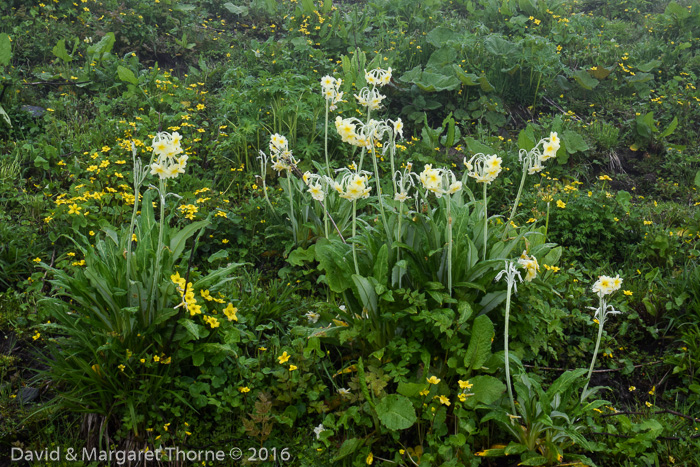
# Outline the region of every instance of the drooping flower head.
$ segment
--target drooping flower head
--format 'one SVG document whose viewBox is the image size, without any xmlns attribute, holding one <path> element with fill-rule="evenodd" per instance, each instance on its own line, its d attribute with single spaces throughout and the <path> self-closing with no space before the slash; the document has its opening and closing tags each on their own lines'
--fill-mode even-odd
<svg viewBox="0 0 700 467">
<path fill-rule="evenodd" d="M 176 132 L 171 133 L 165 132 L 158 132 L 154 138 L 151 145 L 153 149 L 155 160 L 151 165 L 151 175 L 157 175 L 161 179 L 176 178 L 180 173 L 184 173 L 188 156 L 184 154 L 180 144 L 181 140 L 181 135 Z"/>
<path fill-rule="evenodd" d="M 556 132 L 551 132 L 549 137 L 541 139 L 535 147 L 529 151 L 522 149 L 519 152 L 519 161 L 522 163 L 526 163 L 528 167 L 528 174 L 532 175 L 543 170 L 542 162 L 547 160 L 556 156 L 556 154 L 560 147 L 560 140 Z"/>
<path fill-rule="evenodd" d="M 425 189 L 432 192 L 439 198 L 446 194 L 450 195 L 455 193 L 462 189 L 462 181 L 457 181 L 454 174 L 451 170 L 443 168 L 434 169 L 431 164 L 424 165 L 424 171 L 420 174 L 419 178 Z"/>
<path fill-rule="evenodd" d="M 336 104 L 342 101 L 343 95 L 344 93 L 339 90 L 342 83 L 342 79 L 337 79 L 327 75 L 321 79 L 322 94 L 327 102 L 330 104 L 329 109 L 332 111 L 338 109 Z"/>
<path fill-rule="evenodd" d="M 391 79 L 392 73 L 391 66 L 386 71 L 380 68 L 376 68 L 369 71 L 365 70 L 365 79 L 369 85 L 376 87 L 380 87 L 385 85 L 389 83 Z"/>
<path fill-rule="evenodd" d="M 367 87 L 360 89 L 359 94 L 355 94 L 354 96 L 358 101 L 359 104 L 372 110 L 376 110 L 380 108 L 382 100 L 386 98 L 386 96 L 379 93 L 379 92 L 374 86 L 371 90 Z"/>
<path fill-rule="evenodd" d="M 307 171 L 303 175 L 303 182 L 308 186 L 308 191 L 311 195 L 313 199 L 320 202 L 324 201 L 325 197 L 325 193 L 322 186 L 322 182 L 324 181 L 324 177 L 318 174 L 313 174 Z"/>
<path fill-rule="evenodd" d="M 352 201 L 369 197 L 369 195 L 371 188 L 368 184 L 368 177 L 372 174 L 369 172 L 355 169 L 353 170 L 349 168 L 341 168 L 336 171 L 343 174 L 340 182 L 333 182 L 334 189 L 338 192 L 340 197 Z M 354 163 L 352 167 L 356 167 Z"/>
<path fill-rule="evenodd" d="M 402 203 L 410 199 L 409 192 L 410 188 L 415 186 L 415 181 L 418 177 L 417 173 L 412 172 L 412 163 L 408 162 L 402 171 L 396 171 L 393 176 L 393 180 L 395 188 L 395 194 L 394 199 Z"/>
<path fill-rule="evenodd" d="M 291 151 L 288 147 L 288 141 L 284 136 L 277 134 L 271 135 L 269 147 L 270 149 L 270 159 L 272 163 L 272 168 L 280 174 L 283 171 L 292 169 L 292 167 L 298 165 L 299 161 L 294 157 Z"/>
<path fill-rule="evenodd" d="M 518 260 L 518 262 L 521 266 L 521 267 L 525 268 L 527 272 L 524 280 L 528 282 L 532 281 L 536 276 L 539 270 L 539 266 L 537 260 L 533 255 L 533 257 L 529 257 L 524 250 L 521 256 Z"/>
<path fill-rule="evenodd" d="M 497 178 L 502 169 L 502 159 L 496 155 L 488 155 L 481 153 L 477 153 L 468 161 L 464 157 L 464 164 L 468 171 L 468 176 L 475 178 L 478 183 L 484 183 L 489 184 Z"/>
</svg>

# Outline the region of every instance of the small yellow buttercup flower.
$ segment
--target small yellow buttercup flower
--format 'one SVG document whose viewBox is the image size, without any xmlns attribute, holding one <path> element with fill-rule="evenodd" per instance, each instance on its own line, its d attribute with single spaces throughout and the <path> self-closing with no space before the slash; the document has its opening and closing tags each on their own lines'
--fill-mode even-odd
<svg viewBox="0 0 700 467">
<path fill-rule="evenodd" d="M 285 363 L 290 359 L 290 354 L 289 356 L 285 350 L 282 355 L 278 357 L 278 360 L 280 364 L 284 364 Z"/>
<path fill-rule="evenodd" d="M 427 378 L 427 382 L 430 384 L 437 384 L 442 380 L 434 376 L 429 377 L 431 378 Z"/>
</svg>

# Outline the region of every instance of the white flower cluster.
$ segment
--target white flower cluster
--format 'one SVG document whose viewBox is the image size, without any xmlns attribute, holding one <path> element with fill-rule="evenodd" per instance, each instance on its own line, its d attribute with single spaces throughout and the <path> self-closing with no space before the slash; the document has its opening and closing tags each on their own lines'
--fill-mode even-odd
<svg viewBox="0 0 700 467">
<path fill-rule="evenodd" d="M 337 79 L 327 75 L 322 78 L 321 82 L 322 92 L 323 97 L 328 101 L 330 105 L 329 110 L 333 111 L 337 109 L 337 105 L 336 104 L 342 101 L 343 96 L 343 92 L 339 91 L 342 81 L 341 79 Z"/>
<path fill-rule="evenodd" d="M 502 169 L 502 159 L 496 155 L 486 155 L 482 153 L 475 154 L 468 162 L 464 157 L 464 164 L 468 171 L 468 176 L 475 178 L 478 183 L 484 183 L 489 184 L 497 178 Z"/>
<path fill-rule="evenodd" d="M 338 172 L 345 172 L 340 182 L 333 182 L 334 189 L 338 192 L 340 197 L 352 201 L 369 197 L 371 189 L 368 185 L 368 177 L 371 172 L 364 171 L 352 170 L 348 168 L 343 168 L 338 170 Z M 354 163 L 352 167 L 356 167 Z"/>
<path fill-rule="evenodd" d="M 272 168 L 278 172 L 278 174 L 285 170 L 290 170 L 293 165 L 297 165 L 299 161 L 295 159 L 288 147 L 288 140 L 283 136 L 275 133 L 271 137 L 269 146 L 270 150 L 270 156 L 272 163 Z"/>
<path fill-rule="evenodd" d="M 616 277 L 600 276 L 592 288 L 592 291 L 597 294 L 602 298 L 604 296 L 612 293 L 620 289 L 623 280 L 617 274 Z"/>
<path fill-rule="evenodd" d="M 524 280 L 528 282 L 532 281 L 536 276 L 539 270 L 539 266 L 537 260 L 534 256 L 530 258 L 526 253 L 525 249 L 521 256 L 518 260 L 518 262 L 527 272 Z"/>
<path fill-rule="evenodd" d="M 544 138 L 530 151 L 521 150 L 519 156 L 520 163 L 525 159 L 529 162 L 528 174 L 532 174 L 540 172 L 543 168 L 542 163 L 555 156 L 560 147 L 560 140 L 556 132 L 551 132 L 549 138 Z M 542 145 L 543 152 L 539 149 Z"/>
<path fill-rule="evenodd" d="M 183 151 L 180 144 L 181 140 L 181 135 L 176 132 L 172 133 L 160 132 L 155 136 L 151 145 L 157 160 L 151 164 L 151 175 L 158 175 L 160 179 L 176 178 L 180 173 L 184 173 L 188 156 L 184 154 L 178 157 Z"/>
<path fill-rule="evenodd" d="M 450 170 L 442 168 L 437 169 L 433 169 L 431 164 L 426 164 L 424 167 L 424 171 L 420 173 L 419 178 L 424 188 L 434 193 L 439 198 L 445 194 L 451 195 L 462 189 L 462 182 L 456 180 L 454 173 Z"/>
</svg>

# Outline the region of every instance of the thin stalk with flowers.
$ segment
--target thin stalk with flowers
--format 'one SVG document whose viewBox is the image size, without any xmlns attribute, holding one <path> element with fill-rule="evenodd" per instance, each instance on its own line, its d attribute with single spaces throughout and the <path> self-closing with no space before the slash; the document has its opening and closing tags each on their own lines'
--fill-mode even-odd
<svg viewBox="0 0 700 467">
<path fill-rule="evenodd" d="M 521 162 L 523 167 L 521 180 L 516 198 L 502 236 L 502 242 L 506 239 L 512 221 L 513 221 L 521 196 L 525 181 L 527 175 L 531 175 L 540 172 L 543 168 L 541 163 L 556 156 L 556 153 L 560 147 L 560 141 L 556 132 L 551 132 L 549 138 L 544 138 L 539 141 L 536 146 L 529 151 L 522 149 L 519 152 L 519 162 Z M 541 146 L 545 151 L 540 150 Z"/>
<path fill-rule="evenodd" d="M 516 410 L 512 387 L 510 372 L 509 345 L 509 323 L 511 299 L 512 293 L 517 293 L 517 283 L 516 278 L 522 282 L 523 280 L 518 270 L 515 262 L 506 260 L 504 269 L 496 276 L 495 280 L 498 281 L 505 275 L 507 283 L 506 306 L 504 332 L 504 351 L 505 367 L 507 386 L 511 407 L 512 415 L 516 416 Z M 530 258 L 524 251 L 516 263 L 527 270 L 525 281 L 529 282 L 533 280 L 536 276 L 539 266 L 535 257 Z"/>
<path fill-rule="evenodd" d="M 132 153 L 134 185 L 134 205 L 127 238 L 126 272 L 127 284 L 130 277 L 131 256 L 133 241 L 134 229 L 137 215 L 139 208 L 140 188 L 148 173 L 148 168 L 143 168 L 141 159 L 136 157 L 137 151 L 134 143 L 132 141 L 131 145 L 132 149 Z"/>
<path fill-rule="evenodd" d="M 487 201 L 487 185 L 496 179 L 502 170 L 502 159 L 496 155 L 486 155 L 482 153 L 477 153 L 468 161 L 464 157 L 464 164 L 468 171 L 467 175 L 476 179 L 477 183 L 483 183 L 483 205 L 484 220 L 483 239 L 484 245 L 483 256 L 483 260 L 486 260 L 488 237 L 488 224 Z"/>
<path fill-rule="evenodd" d="M 607 303 L 606 295 L 609 295 L 620 289 L 623 280 L 617 275 L 616 277 L 600 276 L 593 286 L 591 290 L 599 296 L 599 305 L 597 308 L 593 307 L 588 308 L 596 311 L 594 317 L 598 324 L 598 332 L 596 344 L 587 377 L 587 380 L 581 395 L 581 402 L 589 395 L 587 390 L 596 360 L 602 336 L 604 325 L 608 315 L 621 313 Z"/>
<path fill-rule="evenodd" d="M 155 266 L 151 291 L 151 301 L 155 300 L 156 296 L 158 279 L 160 281 L 160 269 L 164 247 L 163 243 L 165 214 L 165 205 L 167 196 L 174 196 L 180 198 L 175 194 L 166 192 L 167 179 L 176 178 L 180 173 L 184 173 L 188 156 L 184 154 L 178 157 L 177 156 L 183 153 L 180 143 L 182 137 L 176 132 L 172 133 L 162 132 L 158 132 L 154 138 L 152 144 L 155 161 L 150 164 L 151 169 L 150 174 L 159 176 L 159 184 L 157 188 L 151 185 L 151 187 L 156 189 L 159 195 L 160 201 L 159 205 L 160 211 L 158 243 L 156 254 Z M 155 309 L 151 309 L 152 314 Z"/>
<path fill-rule="evenodd" d="M 330 168 L 328 149 L 328 121 L 329 111 L 337 110 L 337 104 L 343 99 L 343 92 L 339 91 L 342 81 L 341 79 L 336 79 L 327 75 L 322 78 L 321 83 L 322 91 L 325 101 L 325 129 L 324 148 L 327 176 L 331 178 L 332 174 Z"/>
<path fill-rule="evenodd" d="M 354 171 L 348 168 L 340 168 L 336 171 L 343 174 L 340 182 L 333 182 L 334 188 L 339 194 L 340 197 L 352 202 L 352 232 L 353 240 L 352 245 L 353 259 L 355 268 L 355 272 L 359 275 L 359 267 L 356 250 L 356 200 L 369 197 L 371 189 L 368 185 L 368 178 L 371 173 L 357 169 L 353 162 Z"/>
<path fill-rule="evenodd" d="M 451 196 L 462 189 L 462 181 L 457 181 L 454 174 L 451 170 L 443 168 L 437 169 L 433 169 L 429 164 L 424 166 L 424 171 L 420 174 L 419 178 L 426 190 L 435 194 L 439 198 L 447 194 L 445 201 L 446 205 L 447 241 L 447 265 L 448 291 L 451 297 L 452 291 L 452 250 L 453 246 L 452 231 L 451 202 Z"/>
<path fill-rule="evenodd" d="M 401 243 L 403 208 L 404 204 L 410 197 L 408 192 L 410 188 L 415 186 L 415 179 L 419 177 L 412 171 L 412 163 L 408 162 L 405 166 L 403 172 L 399 171 L 394 171 L 393 182 L 395 195 L 394 196 L 394 200 L 399 202 L 397 236 L 397 242 Z M 399 288 L 401 288 L 402 278 L 402 268 L 399 266 L 399 278 L 398 280 Z M 400 256 L 401 250 L 397 248 L 397 264 L 400 260 Z"/>
</svg>

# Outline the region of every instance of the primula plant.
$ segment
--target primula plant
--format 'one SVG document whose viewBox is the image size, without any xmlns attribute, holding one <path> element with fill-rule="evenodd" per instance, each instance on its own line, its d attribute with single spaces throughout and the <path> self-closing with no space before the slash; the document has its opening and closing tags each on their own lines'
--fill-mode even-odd
<svg viewBox="0 0 700 467">
<path fill-rule="evenodd" d="M 145 436 L 145 429 L 157 415 L 152 409 L 161 401 L 180 397 L 175 392 L 174 377 L 183 367 L 203 361 L 202 349 L 195 350 L 188 342 L 204 337 L 221 325 L 216 308 L 221 307 L 227 323 L 238 320 L 230 302 L 224 307 L 225 299 L 212 294 L 233 278 L 232 273 L 241 264 L 233 263 L 191 281 L 185 279 L 194 276 L 190 262 L 197 242 L 210 220 L 195 221 L 181 229 L 170 227 L 172 215 L 166 217 L 166 199 L 177 195 L 166 193 L 166 180 L 176 179 L 184 170 L 187 157 L 181 148 L 179 134 L 159 133 L 153 141 L 153 159 L 144 169 L 134 147 L 134 212 L 129 226 L 115 227 L 104 224 L 103 235 L 89 240 L 77 232 L 71 240 L 86 259 L 84 269 L 63 270 L 45 266 L 53 278 L 54 296 L 43 301 L 49 312 L 52 323 L 47 325 L 58 336 L 50 345 L 50 353 L 46 361 L 48 369 L 40 375 L 42 379 L 62 387 L 62 396 L 54 402 L 69 410 L 102 416 L 100 437 L 107 437 L 108 427 L 116 420 L 125 420 L 129 438 L 135 441 Z M 158 188 L 153 187 L 145 192 L 139 209 L 140 190 L 149 168 L 152 175 L 158 176 Z M 160 204 L 160 217 L 156 219 L 153 204 Z M 192 320 L 199 315 L 203 326 Z M 178 269 L 185 275 L 181 279 Z"/>
</svg>

